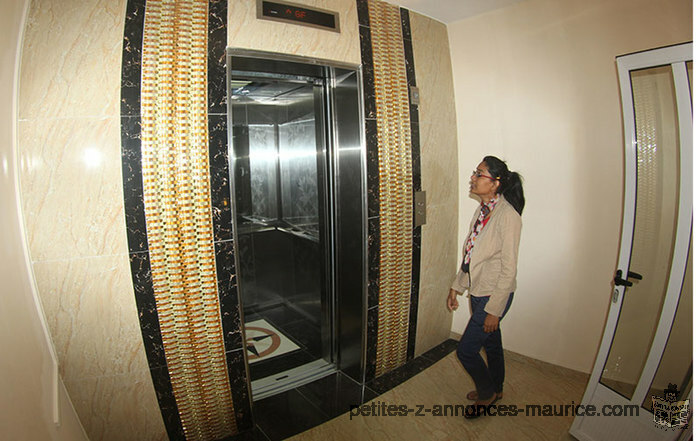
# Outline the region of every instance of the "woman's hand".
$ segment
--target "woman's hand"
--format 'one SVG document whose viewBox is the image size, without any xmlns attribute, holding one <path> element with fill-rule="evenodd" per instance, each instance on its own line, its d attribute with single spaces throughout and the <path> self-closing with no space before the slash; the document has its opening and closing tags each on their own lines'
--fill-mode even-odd
<svg viewBox="0 0 700 441">
<path fill-rule="evenodd" d="M 458 292 L 451 288 L 447 298 L 447 307 L 449 311 L 453 311 L 457 309 L 459 305 L 457 298 Z"/>
<path fill-rule="evenodd" d="M 484 321 L 484 325 L 483 326 L 484 332 L 489 333 L 494 332 L 498 327 L 499 321 L 499 317 L 488 313 Z"/>
</svg>

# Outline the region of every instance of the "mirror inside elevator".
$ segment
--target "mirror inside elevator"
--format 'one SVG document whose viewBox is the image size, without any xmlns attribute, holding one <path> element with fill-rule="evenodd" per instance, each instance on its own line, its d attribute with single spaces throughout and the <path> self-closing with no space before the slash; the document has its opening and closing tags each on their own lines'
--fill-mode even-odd
<svg viewBox="0 0 700 441">
<path fill-rule="evenodd" d="M 247 53 L 229 55 L 229 123 L 231 174 L 235 219 L 238 284 L 243 317 L 249 375 L 253 399 L 257 400 L 299 386 L 337 371 L 341 367 L 340 358 L 346 358 L 338 348 L 342 325 L 349 319 L 338 314 L 338 265 L 343 259 L 352 265 L 362 265 L 361 255 L 351 259 L 338 252 L 341 206 L 350 209 L 340 188 L 339 155 L 349 145 L 361 146 L 359 134 L 359 95 L 356 71 L 295 60 L 263 57 Z M 355 90 L 345 94 L 355 100 L 358 112 L 338 112 L 338 84 L 346 86 L 351 76 Z M 348 141 L 345 125 L 357 127 Z M 338 120 L 345 114 L 350 115 L 353 121 Z"/>
</svg>

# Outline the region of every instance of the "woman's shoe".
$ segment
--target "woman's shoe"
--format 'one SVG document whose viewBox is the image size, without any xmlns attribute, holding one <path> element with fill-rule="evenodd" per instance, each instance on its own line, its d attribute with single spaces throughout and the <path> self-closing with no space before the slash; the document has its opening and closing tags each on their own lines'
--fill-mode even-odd
<svg viewBox="0 0 700 441">
<path fill-rule="evenodd" d="M 471 401 L 477 401 L 478 399 L 478 392 L 475 390 L 469 392 L 466 396 L 467 399 Z M 498 392 L 497 394 L 496 392 L 496 398 L 495 402 L 503 398 L 503 394 L 502 392 Z"/>
<path fill-rule="evenodd" d="M 494 405 L 500 398 L 496 392 L 493 397 L 489 400 L 481 401 L 477 401 L 474 403 L 465 407 L 465 412 L 464 417 L 467 419 L 474 419 L 479 417 L 483 415 L 488 415 L 487 412 L 490 406 Z"/>
</svg>

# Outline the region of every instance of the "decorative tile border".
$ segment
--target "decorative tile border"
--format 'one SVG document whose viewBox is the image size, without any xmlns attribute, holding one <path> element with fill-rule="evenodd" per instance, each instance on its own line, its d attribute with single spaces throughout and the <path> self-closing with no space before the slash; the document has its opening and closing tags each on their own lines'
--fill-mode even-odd
<svg viewBox="0 0 700 441">
<path fill-rule="evenodd" d="M 125 216 L 130 257 L 132 278 L 144 345 L 154 387 L 169 440 L 175 441 L 186 440 L 173 394 L 173 389 L 167 366 L 153 289 L 146 231 L 146 224 L 143 194 L 141 155 L 141 71 L 143 36 L 146 0 L 128 0 L 126 13 L 122 61 L 121 107 L 122 157 L 122 172 L 125 206 Z"/>
<path fill-rule="evenodd" d="M 147 238 L 146 219 L 144 208 L 141 131 L 142 127 L 141 102 L 142 53 L 144 24 L 146 13 L 146 0 L 128 0 L 123 46 L 121 114 L 122 118 L 122 154 L 125 212 L 133 282 L 147 357 L 169 440 L 185 440 L 181 414 L 174 397 L 171 375 L 166 367 L 165 353 L 153 286 L 150 249 Z M 238 295 L 236 284 L 227 150 L 225 57 L 227 0 L 208 0 L 206 82 L 207 95 L 206 112 L 209 149 L 208 155 L 213 234 L 211 245 L 214 250 L 218 293 L 228 386 L 235 411 L 235 424 L 241 432 L 253 426 L 252 415 L 242 342 Z"/>
<path fill-rule="evenodd" d="M 387 270 L 382 275 L 380 269 L 382 247 L 387 247 L 386 229 L 382 230 L 380 211 L 380 185 L 384 185 L 380 180 L 380 149 L 386 148 L 378 138 L 377 117 L 378 107 L 397 104 L 377 103 L 376 76 L 376 66 L 377 58 L 373 49 L 372 33 L 378 31 L 371 27 L 369 0 L 357 0 L 357 7 L 362 56 L 367 157 L 368 215 L 368 318 L 365 377 L 369 381 L 377 376 L 377 346 L 386 345 L 383 341 L 388 339 L 379 336 L 379 314 L 380 282 L 387 279 Z M 408 310 L 403 312 L 407 315 L 408 328 L 403 337 L 389 337 L 390 345 L 400 344 L 400 350 L 406 356 L 397 355 L 401 361 L 394 366 L 414 357 L 415 348 L 419 282 L 421 229 L 408 227 L 412 232 L 411 245 L 410 290 L 410 296 Z M 418 113 L 418 105 L 409 104 L 411 157 L 410 163 L 412 192 L 421 190 L 420 165 L 420 143 Z M 409 86 L 416 86 L 412 47 L 409 12 L 400 8 L 400 37 L 403 41 L 403 56 L 406 68 L 403 92 L 408 100 Z M 390 33 L 398 35 L 398 26 L 394 26 Z M 379 375 L 386 371 L 382 368 Z M 387 56 L 385 52 L 378 56 Z"/>
<path fill-rule="evenodd" d="M 216 268 L 210 185 L 207 80 L 208 0 L 147 0 L 144 26 L 141 85 L 141 127 L 143 188 L 152 282 L 164 350 L 174 395 L 186 439 L 216 440 L 237 433 L 224 346 Z"/>
</svg>

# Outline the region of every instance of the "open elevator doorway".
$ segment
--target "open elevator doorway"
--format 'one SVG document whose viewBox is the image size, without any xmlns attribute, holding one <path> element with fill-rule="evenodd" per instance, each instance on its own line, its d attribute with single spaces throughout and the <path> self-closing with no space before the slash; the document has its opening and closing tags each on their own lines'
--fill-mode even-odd
<svg viewBox="0 0 700 441">
<path fill-rule="evenodd" d="M 364 253 L 359 253 L 366 242 L 364 228 L 349 225 L 365 218 L 364 181 L 357 172 L 363 169 L 358 71 L 289 57 L 240 51 L 229 51 L 229 153 L 234 207 L 238 281 L 249 375 L 253 399 L 258 400 L 324 377 L 340 369 L 361 372 L 362 334 L 364 295 L 363 285 L 338 287 L 341 279 L 365 281 Z"/>
</svg>

